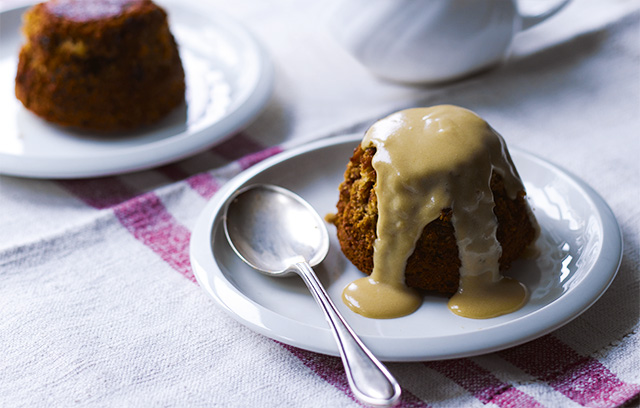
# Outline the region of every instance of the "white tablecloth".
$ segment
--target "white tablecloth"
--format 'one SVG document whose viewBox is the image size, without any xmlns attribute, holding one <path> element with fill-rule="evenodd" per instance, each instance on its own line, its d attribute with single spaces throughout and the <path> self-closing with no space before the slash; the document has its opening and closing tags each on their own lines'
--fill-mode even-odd
<svg viewBox="0 0 640 408">
<path fill-rule="evenodd" d="M 221 145 L 183 161 L 147 171 L 105 178 L 61 181 L 0 176 L 0 407 L 66 406 L 358 407 L 346 384 L 339 359 L 286 346 L 250 331 L 223 312 L 194 281 L 188 255 L 189 234 L 206 202 L 224 182 L 255 161 L 294 144 L 323 137 L 363 130 L 382 115 L 407 107 L 451 103 L 470 108 L 489 121 L 513 145 L 560 165 L 587 182 L 608 201 L 621 227 L 625 253 L 616 279 L 600 300 L 576 320 L 546 336 L 511 349 L 477 357 L 434 362 L 392 363 L 388 365 L 403 387 L 402 406 L 461 407 L 488 406 L 611 407 L 636 403 L 640 388 L 640 303 L 640 0 L 576 0 L 556 17 L 516 37 L 508 62 L 495 69 L 451 84 L 413 87 L 386 83 L 373 77 L 338 46 L 326 32 L 322 21 L 330 15 L 323 2 L 237 0 L 232 2 L 210 1 L 207 7 L 233 15 L 253 31 L 271 55 L 275 69 L 275 93 L 266 108 L 246 130 Z"/>
</svg>

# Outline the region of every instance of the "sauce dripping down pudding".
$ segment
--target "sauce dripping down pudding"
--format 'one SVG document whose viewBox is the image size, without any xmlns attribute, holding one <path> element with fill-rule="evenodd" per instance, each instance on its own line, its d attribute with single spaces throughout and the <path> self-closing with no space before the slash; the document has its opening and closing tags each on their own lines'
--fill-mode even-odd
<svg viewBox="0 0 640 408">
<path fill-rule="evenodd" d="M 495 203 L 491 185 L 492 175 L 500 175 L 509 199 L 515 199 L 524 188 L 508 153 L 504 140 L 485 121 L 469 110 L 449 105 L 443 105 L 428 108 L 414 108 L 395 113 L 375 123 L 367 132 L 361 143 L 362 149 L 372 146 L 376 149 L 371 162 L 376 174 L 375 190 L 378 211 L 373 256 L 373 270 L 370 276 L 359 279 L 347 286 L 343 293 L 343 300 L 355 312 L 371 318 L 393 318 L 410 314 L 420 306 L 422 299 L 419 292 L 405 285 L 405 267 L 425 226 L 440 217 L 443 209 L 450 209 L 460 262 L 458 290 L 449 301 L 449 308 L 458 315 L 473 318 L 489 318 L 518 310 L 527 300 L 527 289 L 520 282 L 501 276 L 499 262 L 502 252 L 502 247 L 496 236 L 498 221 L 494 212 Z"/>
</svg>

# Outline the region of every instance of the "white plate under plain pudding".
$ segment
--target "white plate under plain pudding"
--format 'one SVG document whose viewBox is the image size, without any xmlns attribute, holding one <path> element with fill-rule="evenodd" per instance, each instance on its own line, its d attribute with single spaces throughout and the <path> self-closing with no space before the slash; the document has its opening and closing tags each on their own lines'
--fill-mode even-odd
<svg viewBox="0 0 640 408">
<path fill-rule="evenodd" d="M 380 359 L 387 361 L 422 361 L 473 356 L 511 347 L 539 337 L 564 325 L 589 308 L 606 291 L 616 274 L 622 257 L 622 243 L 619 227 L 610 209 L 601 197 L 585 183 L 545 160 L 514 148 L 511 154 L 526 187 L 529 199 L 542 230 L 538 243 L 541 254 L 537 259 L 519 260 L 513 264 L 509 274 L 526 284 L 532 294 L 527 304 L 516 312 L 492 319 L 478 320 L 459 317 L 448 310 L 446 296 L 428 295 L 416 313 L 400 318 L 380 320 L 366 318 L 352 312 L 341 300 L 341 292 L 347 284 L 363 275 L 341 253 L 335 234 L 335 228 L 330 226 L 331 248 L 325 261 L 315 269 L 337 307 L 363 340 Z M 334 212 L 345 167 L 362 135 L 351 135 L 319 141 L 287 151 L 264 161 L 242 173 L 225 185 L 209 202 L 199 218 L 191 238 L 190 251 L 192 266 L 199 283 L 227 313 L 250 329 L 281 342 L 319 353 L 338 355 L 334 340 L 319 308 L 299 277 L 277 278 L 264 276 L 242 263 L 227 244 L 221 222 L 223 205 L 238 188 L 255 183 L 272 183 L 291 189 L 310 202 L 321 215 Z"/>
<path fill-rule="evenodd" d="M 177 0 L 160 0 L 156 2 L 167 11 L 171 30 L 178 44 L 185 72 L 187 89 L 186 103 L 157 124 L 144 129 L 110 136 L 101 136 L 88 132 L 73 131 L 46 122 L 24 108 L 16 98 L 14 91 L 19 49 L 24 40 L 20 32 L 23 14 L 27 6 L 3 11 L 0 16 L 0 174 L 40 178 L 74 178 L 103 176 L 145 169 L 185 158 L 223 141 L 248 124 L 264 107 L 271 93 L 273 77 L 272 67 L 265 52 L 254 38 L 240 23 L 215 10 L 199 9 L 196 4 Z"/>
</svg>

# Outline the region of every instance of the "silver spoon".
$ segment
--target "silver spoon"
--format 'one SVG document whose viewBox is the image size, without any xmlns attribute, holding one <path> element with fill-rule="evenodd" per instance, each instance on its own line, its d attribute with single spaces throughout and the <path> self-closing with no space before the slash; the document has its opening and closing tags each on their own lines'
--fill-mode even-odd
<svg viewBox="0 0 640 408">
<path fill-rule="evenodd" d="M 366 404 L 377 406 L 392 406 L 399 400 L 401 391 L 398 383 L 386 368 L 362 342 L 339 313 L 311 267 L 321 262 L 326 256 L 329 246 L 328 232 L 321 217 L 308 203 L 292 192 L 280 187 L 262 184 L 247 187 L 240 190 L 230 199 L 225 208 L 224 227 L 227 238 L 236 254 L 246 263 L 266 275 L 279 277 L 296 273 L 301 277 L 324 312 L 335 337 L 349 384 L 355 396 Z"/>
</svg>

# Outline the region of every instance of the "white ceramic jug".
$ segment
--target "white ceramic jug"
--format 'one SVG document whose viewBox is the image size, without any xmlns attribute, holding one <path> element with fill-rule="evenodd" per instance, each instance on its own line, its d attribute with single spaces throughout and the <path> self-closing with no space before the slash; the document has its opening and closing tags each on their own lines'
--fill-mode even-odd
<svg viewBox="0 0 640 408">
<path fill-rule="evenodd" d="M 330 29 L 339 43 L 369 70 L 380 77 L 395 81 L 413 83 L 441 82 L 455 79 L 495 65 L 504 59 L 515 34 L 552 16 L 567 4 L 569 0 L 560 1 L 543 13 L 532 16 L 519 14 L 517 0 L 339 0 L 331 15 L 329 25 Z"/>
</svg>

